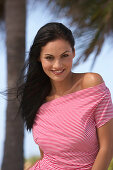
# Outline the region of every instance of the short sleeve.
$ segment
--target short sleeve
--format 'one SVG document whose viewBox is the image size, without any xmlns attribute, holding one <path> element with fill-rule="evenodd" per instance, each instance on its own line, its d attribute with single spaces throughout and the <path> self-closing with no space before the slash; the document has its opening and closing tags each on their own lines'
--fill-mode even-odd
<svg viewBox="0 0 113 170">
<path fill-rule="evenodd" d="M 98 128 L 105 124 L 107 122 L 111 119 L 113 118 L 113 105 L 111 97 L 111 94 L 108 88 L 107 87 L 104 95 L 104 97 L 103 95 L 99 103 L 100 104 L 98 104 L 94 114 L 95 118 L 96 127 Z"/>
</svg>

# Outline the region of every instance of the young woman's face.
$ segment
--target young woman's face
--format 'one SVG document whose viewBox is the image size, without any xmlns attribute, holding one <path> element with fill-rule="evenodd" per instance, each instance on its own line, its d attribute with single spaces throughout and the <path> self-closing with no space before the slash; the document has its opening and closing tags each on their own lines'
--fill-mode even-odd
<svg viewBox="0 0 113 170">
<path fill-rule="evenodd" d="M 48 43 L 43 47 L 42 48 L 40 56 L 40 61 L 42 64 L 43 69 L 45 73 L 49 76 L 52 81 L 61 81 L 65 79 L 71 72 L 72 65 L 72 61 L 74 57 L 75 53 L 72 49 L 68 41 L 66 41 L 62 39 L 57 39 L 59 40 L 52 41 Z"/>
</svg>

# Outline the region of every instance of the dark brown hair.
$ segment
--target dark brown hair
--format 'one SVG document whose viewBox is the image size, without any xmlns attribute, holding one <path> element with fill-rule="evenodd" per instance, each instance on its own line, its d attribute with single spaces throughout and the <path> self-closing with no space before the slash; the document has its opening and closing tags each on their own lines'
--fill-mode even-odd
<svg viewBox="0 0 113 170">
<path fill-rule="evenodd" d="M 58 39 L 63 39 L 69 42 L 72 48 L 73 51 L 74 49 L 74 38 L 70 29 L 69 29 L 61 23 L 53 22 L 51 23 L 49 23 L 40 28 L 35 37 L 32 45 L 30 49 L 29 56 L 22 73 L 22 77 L 24 78 L 24 82 L 18 84 L 17 95 L 20 101 L 20 106 L 19 110 L 21 113 L 27 128 L 27 130 L 31 130 L 34 122 L 35 117 L 39 108 L 45 101 L 46 96 L 48 96 L 51 90 L 51 85 L 49 77 L 47 76 L 43 70 L 41 63 L 37 60 L 40 56 L 41 48 L 44 46 L 49 42 Z"/>
</svg>

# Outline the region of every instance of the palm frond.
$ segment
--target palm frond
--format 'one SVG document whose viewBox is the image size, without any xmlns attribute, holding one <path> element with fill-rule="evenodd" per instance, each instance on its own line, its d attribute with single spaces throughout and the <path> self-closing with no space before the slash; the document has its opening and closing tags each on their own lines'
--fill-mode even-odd
<svg viewBox="0 0 113 170">
<path fill-rule="evenodd" d="M 64 11 L 65 16 L 69 18 L 70 18 L 70 26 L 75 27 L 75 30 L 73 31 L 76 39 L 81 39 L 81 36 L 83 36 L 82 40 L 83 39 L 85 39 L 86 43 L 85 44 L 83 40 L 82 41 L 78 41 L 79 43 L 78 49 L 80 46 L 80 48 L 83 47 L 82 53 L 78 58 L 75 64 L 73 65 L 77 66 L 81 61 L 85 62 L 94 51 L 95 53 L 91 68 L 92 67 L 93 67 L 97 57 L 100 53 L 105 40 L 105 37 L 109 37 L 109 36 L 113 35 L 113 1 L 111 0 L 98 0 L 100 1 L 94 0 L 75 0 L 67 1 L 69 0 L 55 0 L 54 3 L 57 9 L 57 11 Z M 54 2 L 51 0 L 49 0 L 49 3 Z M 59 15 L 59 13 L 56 13 L 56 15 Z M 65 12 L 66 10 L 66 14 Z"/>
</svg>

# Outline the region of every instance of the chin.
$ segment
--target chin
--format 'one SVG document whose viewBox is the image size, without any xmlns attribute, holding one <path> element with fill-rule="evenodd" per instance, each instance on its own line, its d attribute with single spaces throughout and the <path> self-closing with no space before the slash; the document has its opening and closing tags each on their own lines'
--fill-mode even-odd
<svg viewBox="0 0 113 170">
<path fill-rule="evenodd" d="M 51 77 L 49 78 L 53 81 L 60 82 L 66 80 L 66 77 L 53 77 L 55 78 Z"/>
</svg>

